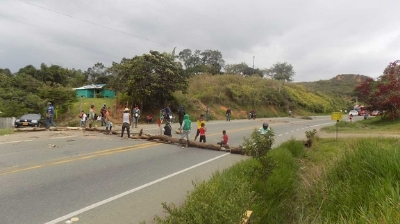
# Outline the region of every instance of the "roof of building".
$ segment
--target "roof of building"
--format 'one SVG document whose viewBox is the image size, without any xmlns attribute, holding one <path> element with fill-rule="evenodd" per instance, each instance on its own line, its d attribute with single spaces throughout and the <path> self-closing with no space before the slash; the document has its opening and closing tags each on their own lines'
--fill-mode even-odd
<svg viewBox="0 0 400 224">
<path fill-rule="evenodd" d="M 75 90 L 86 89 L 101 89 L 107 84 L 90 84 L 92 85 L 88 85 L 76 88 L 72 88 Z"/>
</svg>

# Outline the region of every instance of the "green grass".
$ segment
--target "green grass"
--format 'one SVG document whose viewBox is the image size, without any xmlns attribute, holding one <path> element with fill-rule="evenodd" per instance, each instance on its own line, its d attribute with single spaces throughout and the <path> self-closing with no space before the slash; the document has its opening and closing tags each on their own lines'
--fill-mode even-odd
<svg viewBox="0 0 400 224">
<path fill-rule="evenodd" d="M 98 115 L 100 112 L 101 107 L 102 107 L 105 103 L 107 107 L 111 107 L 111 111 L 115 114 L 117 110 L 116 106 L 115 99 L 109 98 L 81 98 L 83 99 L 78 99 L 78 102 L 74 103 L 69 109 L 67 113 L 61 117 L 57 118 L 56 121 L 58 126 L 66 126 L 75 127 L 79 126 L 80 122 L 79 115 L 82 110 L 86 113 L 88 113 L 91 105 L 95 105 L 95 110 Z"/>
<path fill-rule="evenodd" d="M 267 159 L 271 168 L 265 172 L 260 160 L 252 158 L 237 164 L 221 173 L 216 173 L 209 182 L 204 182 L 195 186 L 193 193 L 188 195 L 188 199 L 182 207 L 163 204 L 170 216 L 164 219 L 158 218 L 158 223 L 239 223 L 245 210 L 253 210 L 252 223 L 398 223 L 400 219 L 400 150 L 400 138 L 360 138 L 326 139 L 315 137 L 311 148 L 305 148 L 302 142 L 292 139 L 267 153 Z M 377 119 L 371 119 L 347 124 L 343 128 L 353 129 L 368 125 L 374 130 L 385 131 L 398 129 L 400 123 Z M 363 132 L 370 132 L 368 128 Z"/>
<path fill-rule="evenodd" d="M 398 181 L 400 177 L 400 166 L 398 162 L 400 158 L 399 139 L 389 138 L 370 138 L 366 139 L 341 139 L 334 143 L 327 140 L 320 140 L 318 147 L 308 153 L 309 158 L 307 167 L 301 175 L 305 177 L 303 181 L 303 186 L 299 194 L 299 199 L 297 208 L 298 219 L 297 223 L 397 223 L 400 219 L 400 187 Z"/>
<path fill-rule="evenodd" d="M 15 131 L 12 129 L 0 129 L 0 136 L 2 135 L 6 135 L 11 134 Z"/>
<path fill-rule="evenodd" d="M 243 217 L 243 213 L 253 204 L 256 198 L 255 192 L 251 190 L 251 180 L 257 166 L 256 160 L 247 160 L 225 171 L 215 173 L 208 182 L 195 183 L 195 189 L 192 193 L 188 195 L 186 202 L 179 208 L 172 204 L 163 203 L 163 207 L 171 215 L 166 218 L 156 217 L 157 223 L 189 223 L 193 224 L 214 223 L 240 223 Z"/>
<path fill-rule="evenodd" d="M 368 119 L 362 120 L 355 122 L 341 121 L 337 123 L 337 127 L 339 132 L 365 133 L 385 133 L 400 134 L 400 118 L 394 121 L 391 119 L 383 119 L 380 117 L 375 117 Z M 320 130 L 327 132 L 336 132 L 336 125 L 324 127 Z"/>
<path fill-rule="evenodd" d="M 189 223 L 193 224 L 212 223 L 240 223 L 246 210 L 252 210 L 254 215 L 252 218 L 252 223 L 290 223 L 295 217 L 293 211 L 295 204 L 292 204 L 296 197 L 298 179 L 297 174 L 299 167 L 297 159 L 304 155 L 304 148 L 301 142 L 291 140 L 275 150 L 271 151 L 268 157 L 274 168 L 265 182 L 261 176 L 260 167 L 261 165 L 257 159 L 249 159 L 239 163 L 221 173 L 218 172 L 212 176 L 211 180 L 207 182 L 203 182 L 195 185 L 195 190 L 188 197 L 183 206 L 179 207 L 172 205 L 163 204 L 164 209 L 170 214 L 167 218 L 156 218 L 157 223 Z"/>
</svg>

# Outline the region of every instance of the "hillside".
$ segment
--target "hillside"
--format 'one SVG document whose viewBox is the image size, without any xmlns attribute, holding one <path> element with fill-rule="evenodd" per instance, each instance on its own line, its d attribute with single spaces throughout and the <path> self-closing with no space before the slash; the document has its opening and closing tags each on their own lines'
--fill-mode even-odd
<svg viewBox="0 0 400 224">
<path fill-rule="evenodd" d="M 356 74 L 340 74 L 333 78 L 328 80 L 322 80 L 311 82 L 298 82 L 297 84 L 304 86 L 307 89 L 314 92 L 318 91 L 330 96 L 344 96 L 349 99 L 352 99 L 354 95 L 353 91 L 355 87 L 365 80 L 370 77 L 362 75 Z"/>
<path fill-rule="evenodd" d="M 318 113 L 328 113 L 342 109 L 350 108 L 350 102 L 340 97 L 326 94 L 320 91 L 305 88 L 302 84 L 281 82 L 276 80 L 266 79 L 258 77 L 245 77 L 238 75 L 210 75 L 204 74 L 193 76 L 190 80 L 188 94 L 184 94 L 180 92 L 174 94 L 176 101 L 172 103 L 171 107 L 176 110 L 179 105 L 183 105 L 190 113 L 196 116 L 204 112 L 207 105 L 210 108 L 212 117 L 219 119 L 223 119 L 227 108 L 232 109 L 232 118 L 246 118 L 249 111 L 253 108 L 256 110 L 258 117 L 264 117 L 287 116 L 287 111 L 292 110 L 295 115 L 305 116 Z"/>
<path fill-rule="evenodd" d="M 333 86 L 327 84 L 334 81 L 328 80 L 322 80 L 311 84 L 308 88 L 299 83 L 289 83 L 257 77 L 243 77 L 239 75 L 215 75 L 203 74 L 190 77 L 188 92 L 185 94 L 179 91 L 174 93 L 174 100 L 171 102 L 166 102 L 165 106 L 170 106 L 174 114 L 182 104 L 185 108 L 186 112 L 191 115 L 192 120 L 196 120 L 200 114 L 204 114 L 207 105 L 211 111 L 210 119 L 224 119 L 226 110 L 230 108 L 232 112 L 231 119 L 240 119 L 247 118 L 249 111 L 254 108 L 257 113 L 257 117 L 268 117 L 287 116 L 287 112 L 291 110 L 295 116 L 307 116 L 317 114 L 328 114 L 332 112 L 351 108 L 351 101 L 344 98 L 340 95 L 328 94 L 327 90 Z M 140 102 L 121 100 L 117 105 L 118 97 L 115 99 L 83 99 L 83 108 L 86 112 L 92 103 L 96 105 L 99 110 L 103 102 L 111 106 L 113 115 L 121 113 L 122 108 L 136 104 L 140 105 Z M 63 124 L 74 125 L 78 123 L 76 118 L 80 108 L 80 101 L 74 104 L 70 109 L 70 113 L 62 118 Z M 158 117 L 159 109 L 142 108 L 141 122 L 144 122 L 146 115 L 150 114 L 154 117 Z M 350 89 L 353 84 L 349 81 L 337 81 L 334 87 L 338 89 Z M 318 83 L 326 84 L 325 91 L 314 90 L 313 87 L 319 87 Z M 342 80 L 350 79 L 346 76 Z M 332 92 L 336 91 L 331 89 Z"/>
</svg>

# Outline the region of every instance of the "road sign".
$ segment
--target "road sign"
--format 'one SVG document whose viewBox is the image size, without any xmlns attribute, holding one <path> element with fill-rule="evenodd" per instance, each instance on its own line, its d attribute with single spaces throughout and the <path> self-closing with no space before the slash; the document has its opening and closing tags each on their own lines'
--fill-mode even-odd
<svg viewBox="0 0 400 224">
<path fill-rule="evenodd" d="M 336 120 L 337 121 L 342 119 L 342 112 L 332 112 L 331 116 L 331 120 Z"/>
</svg>

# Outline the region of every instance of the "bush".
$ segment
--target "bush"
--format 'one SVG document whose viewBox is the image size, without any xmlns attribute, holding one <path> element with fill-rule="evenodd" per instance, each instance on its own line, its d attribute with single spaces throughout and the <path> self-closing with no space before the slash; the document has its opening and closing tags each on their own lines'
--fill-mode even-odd
<svg viewBox="0 0 400 224">
<path fill-rule="evenodd" d="M 316 129 L 311 130 L 313 131 L 307 131 L 305 132 L 307 140 L 305 144 L 306 147 L 311 147 L 314 141 L 316 133 L 317 133 Z"/>
<path fill-rule="evenodd" d="M 281 144 L 281 147 L 284 148 L 288 149 L 291 153 L 293 157 L 297 158 L 301 158 L 304 157 L 305 153 L 304 146 L 301 141 L 298 141 L 294 139 L 292 139 L 288 141 Z"/>
</svg>

